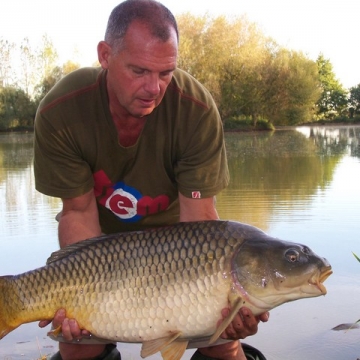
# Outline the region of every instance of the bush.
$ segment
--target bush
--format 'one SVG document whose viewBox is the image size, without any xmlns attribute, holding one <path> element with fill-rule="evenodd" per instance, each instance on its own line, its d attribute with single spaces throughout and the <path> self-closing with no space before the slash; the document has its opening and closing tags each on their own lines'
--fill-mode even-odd
<svg viewBox="0 0 360 360">
<path fill-rule="evenodd" d="M 246 131 L 267 130 L 274 130 L 274 126 L 266 120 L 261 119 L 257 121 L 256 127 L 253 126 L 253 122 L 251 119 L 247 118 L 236 117 L 232 117 L 227 119 L 224 121 L 224 130 L 227 131 Z"/>
<path fill-rule="evenodd" d="M 23 90 L 17 88 L 11 87 L 4 87 L 0 89 L 0 130 L 3 131 L 9 130 L 16 129 L 32 128 L 35 115 L 36 111 L 36 107 L 33 101 L 27 96 Z"/>
</svg>

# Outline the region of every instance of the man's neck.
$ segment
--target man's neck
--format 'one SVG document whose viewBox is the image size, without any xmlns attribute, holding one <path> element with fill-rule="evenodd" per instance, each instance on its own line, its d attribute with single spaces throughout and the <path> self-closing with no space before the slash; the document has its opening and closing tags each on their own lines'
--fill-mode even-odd
<svg viewBox="0 0 360 360">
<path fill-rule="evenodd" d="M 140 118 L 133 117 L 129 115 L 130 116 L 124 116 L 120 117 L 116 115 L 112 115 L 113 121 L 117 130 L 118 135 L 118 139 L 121 146 L 126 147 L 134 145 L 137 141 L 141 133 L 146 121 L 146 117 Z"/>
</svg>

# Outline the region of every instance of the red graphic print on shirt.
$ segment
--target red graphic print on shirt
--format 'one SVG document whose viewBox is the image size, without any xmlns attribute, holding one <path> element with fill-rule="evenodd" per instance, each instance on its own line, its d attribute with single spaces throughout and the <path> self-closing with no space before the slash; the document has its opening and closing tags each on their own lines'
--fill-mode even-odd
<svg viewBox="0 0 360 360">
<path fill-rule="evenodd" d="M 166 210 L 169 205 L 169 197 L 166 195 L 160 195 L 154 198 L 142 195 L 138 190 L 129 186 L 122 182 L 112 183 L 104 171 L 100 170 L 93 175 L 95 183 L 94 188 L 94 192 L 98 202 L 113 212 L 121 221 L 130 222 L 134 222 L 139 221 L 142 217 L 160 212 Z"/>
</svg>

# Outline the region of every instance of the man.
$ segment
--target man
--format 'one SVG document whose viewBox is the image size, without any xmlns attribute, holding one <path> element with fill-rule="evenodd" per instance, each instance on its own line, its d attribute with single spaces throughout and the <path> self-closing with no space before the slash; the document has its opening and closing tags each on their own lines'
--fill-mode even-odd
<svg viewBox="0 0 360 360">
<path fill-rule="evenodd" d="M 48 195 L 62 198 L 63 207 L 59 219 L 59 242 L 61 247 L 101 234 L 138 229 L 178 222 L 218 219 L 213 197 L 228 184 L 228 174 L 221 120 L 210 94 L 193 78 L 176 67 L 178 44 L 178 29 L 173 15 L 161 4 L 152 0 L 127 0 L 116 7 L 110 16 L 104 40 L 98 44 L 98 58 L 102 68 L 83 68 L 62 79 L 40 103 L 35 122 L 35 152 L 34 167 L 37 190 Z M 113 344 L 106 346 L 102 344 L 87 345 L 80 343 L 60 342 L 60 352 L 53 359 L 121 359 Z M 257 318 L 243 308 L 222 336 L 226 338 L 236 340 L 256 333 L 258 322 L 267 320 L 267 313 Z M 240 342 L 232 341 L 223 345 L 201 349 L 194 355 L 194 359 L 204 356 L 222 359 L 246 360 Z M 61 326 L 63 337 L 69 341 L 79 339 L 88 332 L 80 329 L 75 319 L 68 319 L 64 309 L 59 309 L 53 321 L 53 327 Z M 228 309 L 224 309 L 222 316 L 226 316 Z"/>
</svg>

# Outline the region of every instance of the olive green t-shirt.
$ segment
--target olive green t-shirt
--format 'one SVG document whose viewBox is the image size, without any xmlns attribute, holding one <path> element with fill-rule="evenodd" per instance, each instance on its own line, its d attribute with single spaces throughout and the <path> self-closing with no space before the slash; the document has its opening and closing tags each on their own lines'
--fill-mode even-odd
<svg viewBox="0 0 360 360">
<path fill-rule="evenodd" d="M 147 118 L 141 134 L 135 145 L 126 148 L 119 144 L 117 132 L 109 110 L 106 86 L 106 72 L 100 68 L 84 68 L 73 72 L 59 81 L 41 102 L 35 120 L 34 166 L 36 189 L 46 195 L 63 198 L 71 198 L 79 196 L 89 191 L 93 188 L 96 196 L 102 230 L 106 233 L 131 230 L 177 222 L 179 218 L 178 192 L 189 198 L 204 198 L 214 196 L 227 185 L 229 180 L 224 141 L 222 123 L 213 99 L 205 88 L 190 75 L 180 70 L 175 71 L 162 101 Z"/>
</svg>

